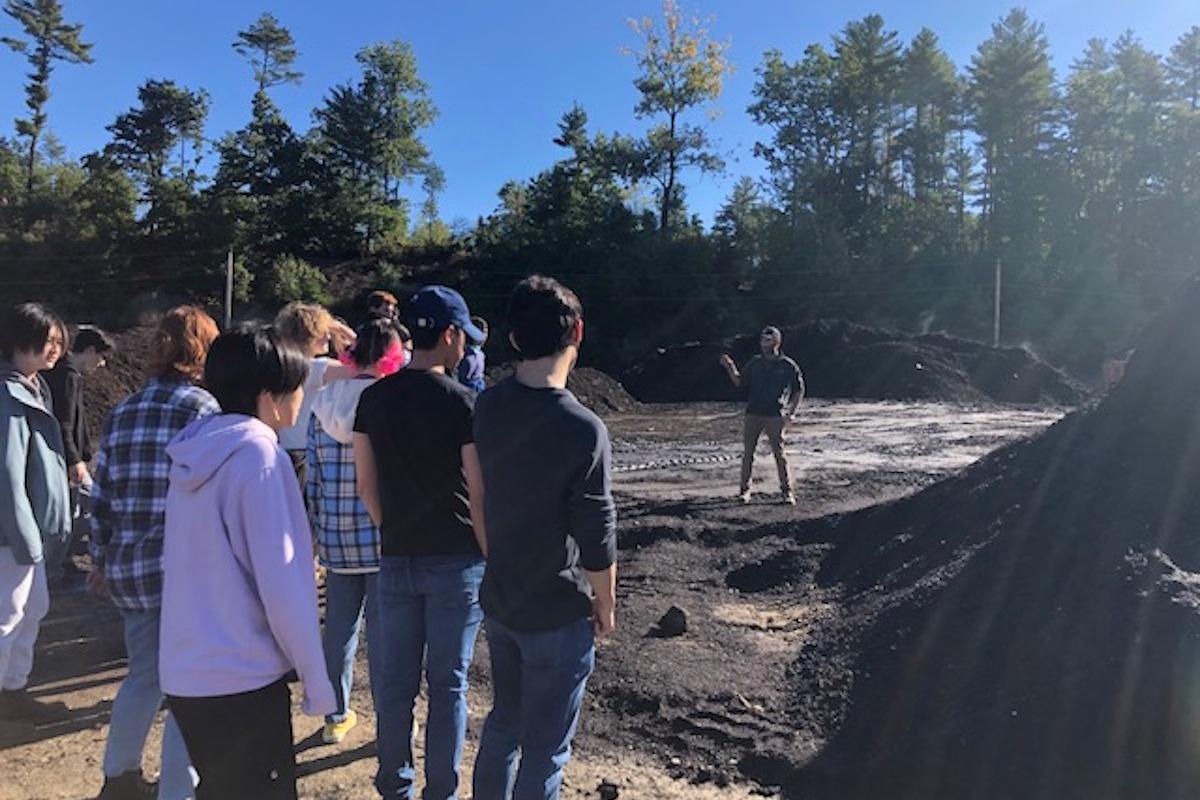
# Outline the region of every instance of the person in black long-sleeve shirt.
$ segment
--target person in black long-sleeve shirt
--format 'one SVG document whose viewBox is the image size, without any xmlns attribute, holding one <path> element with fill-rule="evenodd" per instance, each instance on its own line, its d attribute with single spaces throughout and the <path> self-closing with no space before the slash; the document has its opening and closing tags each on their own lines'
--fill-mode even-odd
<svg viewBox="0 0 1200 800">
<path fill-rule="evenodd" d="M 520 283 L 512 294 L 508 314 L 512 342 L 521 355 L 515 376 L 480 394 L 475 406 L 475 441 L 482 473 L 489 559 L 480 593 L 491 660 L 494 705 L 484 726 L 474 774 L 474 797 L 478 800 L 557 798 L 588 679 L 595 663 L 595 637 L 609 634 L 615 628 L 616 516 L 611 490 L 611 450 L 606 428 L 598 417 L 583 407 L 565 387 L 583 338 L 582 306 L 575 294 L 551 279 L 535 276 Z M 519 750 L 520 766 L 513 773 Z"/>
<path fill-rule="evenodd" d="M 64 570 L 72 570 L 71 556 L 88 526 L 88 501 L 92 479 L 87 466 L 94 456 L 92 434 L 87 423 L 82 377 L 104 366 L 115 346 L 109 336 L 94 326 L 79 326 L 71 343 L 71 352 L 44 375 L 51 391 L 54 415 L 61 427 L 71 495 L 73 529 L 71 537 L 53 552 L 47 554 L 46 564 L 51 582 L 59 578 Z"/>
</svg>

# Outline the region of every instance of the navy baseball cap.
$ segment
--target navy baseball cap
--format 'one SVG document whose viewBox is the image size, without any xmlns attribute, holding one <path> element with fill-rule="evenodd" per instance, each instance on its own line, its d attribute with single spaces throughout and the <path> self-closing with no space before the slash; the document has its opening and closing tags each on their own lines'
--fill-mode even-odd
<svg viewBox="0 0 1200 800">
<path fill-rule="evenodd" d="M 476 343 L 485 341 L 487 337 L 471 320 L 471 314 L 466 302 L 460 293 L 448 287 L 437 285 L 422 288 L 410 300 L 404 316 L 414 330 L 443 330 L 451 326 L 463 330 L 469 340 Z"/>
</svg>

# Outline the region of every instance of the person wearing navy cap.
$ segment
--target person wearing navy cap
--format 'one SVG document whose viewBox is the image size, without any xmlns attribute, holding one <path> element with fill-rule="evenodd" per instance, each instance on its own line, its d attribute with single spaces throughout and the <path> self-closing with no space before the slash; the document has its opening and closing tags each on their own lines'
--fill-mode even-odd
<svg viewBox="0 0 1200 800">
<path fill-rule="evenodd" d="M 359 496 L 380 531 L 381 551 L 377 604 L 382 641 L 368 643 L 383 650 L 376 702 L 379 767 L 374 784 L 382 797 L 413 799 L 415 786 L 412 740 L 414 707 L 423 674 L 428 685 L 424 797 L 428 800 L 456 799 L 467 718 L 467 676 L 482 615 L 478 597 L 486 551 L 481 474 L 473 436 L 473 393 L 452 378 L 469 342 L 482 340 L 483 333 L 473 324 L 467 304 L 458 292 L 443 286 L 429 286 L 412 297 L 402 318 L 413 335 L 414 355 L 409 367 L 381 380 L 364 391 L 358 405 L 353 438 Z"/>
</svg>

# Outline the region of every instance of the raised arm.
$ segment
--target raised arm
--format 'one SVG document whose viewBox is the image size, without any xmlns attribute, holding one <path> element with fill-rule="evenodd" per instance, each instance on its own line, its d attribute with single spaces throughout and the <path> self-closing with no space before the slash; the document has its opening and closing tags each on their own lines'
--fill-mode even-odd
<svg viewBox="0 0 1200 800">
<path fill-rule="evenodd" d="M 719 359 L 719 362 L 726 371 L 729 378 L 735 387 L 741 387 L 743 380 L 735 361 L 729 354 L 722 354 Z"/>
</svg>

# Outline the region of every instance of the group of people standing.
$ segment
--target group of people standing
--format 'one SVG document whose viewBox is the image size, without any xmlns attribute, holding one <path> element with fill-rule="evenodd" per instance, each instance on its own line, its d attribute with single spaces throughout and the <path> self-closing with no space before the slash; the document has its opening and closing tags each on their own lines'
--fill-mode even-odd
<svg viewBox="0 0 1200 800">
<path fill-rule="evenodd" d="M 467 676 L 479 627 L 487 630 L 494 697 L 474 767 L 473 792 L 477 799 L 557 798 L 594 656 L 594 641 L 615 628 L 615 520 L 607 430 L 565 388 L 583 340 L 583 308 L 573 292 L 551 279 L 535 276 L 518 283 L 510 298 L 506 328 L 520 357 L 514 376 L 482 392 L 485 328 L 456 291 L 440 286 L 422 288 L 403 308 L 387 293 L 372 295 L 372 315 L 352 332 L 317 307 L 293 303 L 270 326 L 242 325 L 221 334 L 208 314 L 190 305 L 170 310 L 157 327 L 148 383 L 113 409 L 105 423 L 91 480 L 90 591 L 110 598 L 122 615 L 130 670 L 113 703 L 101 798 L 295 798 L 296 780 L 289 681 L 300 681 L 303 712 L 324 717 L 323 741 L 338 743 L 358 721 L 350 702 L 354 658 L 364 615 L 378 742 L 376 788 L 382 797 L 415 797 L 415 704 L 423 677 L 428 688 L 423 797 L 457 798 L 467 718 Z M 7 719 L 38 720 L 54 710 L 25 693 L 39 621 L 48 609 L 45 551 L 70 541 L 72 498 L 62 431 L 45 378 L 68 346 L 66 325 L 41 305 L 10 308 L 0 332 L 0 429 L 6 460 L 0 502 L 0 712 Z M 141 775 L 142 750 L 165 697 L 161 777 L 154 788 Z M 314 552 L 325 576 L 325 621 L 320 625 Z"/>
</svg>

